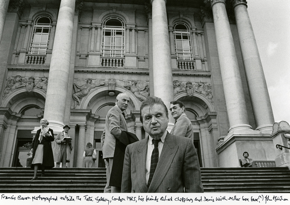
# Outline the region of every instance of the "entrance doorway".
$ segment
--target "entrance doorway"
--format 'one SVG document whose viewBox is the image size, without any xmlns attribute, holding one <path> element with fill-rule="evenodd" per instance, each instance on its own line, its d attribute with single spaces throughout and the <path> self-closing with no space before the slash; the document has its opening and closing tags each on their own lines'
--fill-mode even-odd
<svg viewBox="0 0 290 205">
<path fill-rule="evenodd" d="M 31 130 L 18 130 L 17 134 L 17 138 L 15 146 L 15 153 L 12 165 L 14 167 L 28 167 L 27 160 L 30 156 L 29 154 L 31 149 L 32 141 L 33 135 L 32 137 Z"/>
</svg>

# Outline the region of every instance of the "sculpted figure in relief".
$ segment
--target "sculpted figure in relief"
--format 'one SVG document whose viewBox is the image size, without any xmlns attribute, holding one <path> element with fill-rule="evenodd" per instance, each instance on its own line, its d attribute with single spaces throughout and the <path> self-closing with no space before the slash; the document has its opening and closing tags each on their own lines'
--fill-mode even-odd
<svg viewBox="0 0 290 205">
<path fill-rule="evenodd" d="M 94 84 L 92 83 L 92 79 L 87 79 L 86 83 L 80 86 L 75 83 L 74 82 L 73 87 L 74 93 L 72 97 L 76 101 L 77 105 L 81 105 L 80 104 L 81 99 L 87 95 L 93 88 L 99 87 L 105 85 L 104 81 L 98 84 Z"/>
<path fill-rule="evenodd" d="M 194 87 L 193 86 L 192 82 L 188 81 L 187 83 L 186 81 L 186 92 L 188 96 L 193 96 L 195 91 Z"/>
<path fill-rule="evenodd" d="M 186 91 L 185 90 L 185 85 L 181 82 L 177 80 L 174 80 L 173 83 L 174 95 L 178 94 L 178 93 Z"/>
<path fill-rule="evenodd" d="M 38 78 L 35 84 L 37 84 L 34 86 L 40 89 L 42 89 L 46 91 L 47 87 L 47 81 L 48 81 L 47 77 L 42 77 Z"/>
<path fill-rule="evenodd" d="M 29 77 L 26 83 L 26 90 L 29 92 L 31 92 L 35 86 L 35 82 L 34 84 L 35 78 L 33 77 Z"/>
<path fill-rule="evenodd" d="M 132 92 L 140 101 L 144 101 L 149 95 L 149 87 L 146 81 L 137 80 L 139 81 L 133 80 L 129 80 L 131 81 L 127 81 L 127 85 L 123 86 Z"/>
</svg>

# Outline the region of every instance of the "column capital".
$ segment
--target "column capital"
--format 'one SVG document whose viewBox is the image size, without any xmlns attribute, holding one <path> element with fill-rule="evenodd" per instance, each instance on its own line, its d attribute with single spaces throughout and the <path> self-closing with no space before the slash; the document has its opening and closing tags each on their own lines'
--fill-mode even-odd
<svg viewBox="0 0 290 205">
<path fill-rule="evenodd" d="M 211 4 L 212 8 L 216 3 L 221 3 L 225 4 L 226 2 L 226 0 L 206 0 Z"/>
<path fill-rule="evenodd" d="M 247 7 L 247 1 L 245 0 L 231 0 L 231 2 L 233 6 L 233 8 L 237 7 L 235 6 L 244 5 Z"/>
</svg>

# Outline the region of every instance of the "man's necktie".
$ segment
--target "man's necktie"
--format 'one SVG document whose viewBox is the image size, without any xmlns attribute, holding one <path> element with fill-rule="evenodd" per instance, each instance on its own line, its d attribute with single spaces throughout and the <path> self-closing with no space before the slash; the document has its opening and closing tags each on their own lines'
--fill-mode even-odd
<svg viewBox="0 0 290 205">
<path fill-rule="evenodd" d="M 154 145 L 154 148 L 152 152 L 151 159 L 150 173 L 148 183 L 148 188 L 151 182 L 156 168 L 158 163 L 159 157 L 158 143 L 162 140 L 158 139 L 160 140 L 155 140 L 153 139 L 152 141 Z"/>
</svg>

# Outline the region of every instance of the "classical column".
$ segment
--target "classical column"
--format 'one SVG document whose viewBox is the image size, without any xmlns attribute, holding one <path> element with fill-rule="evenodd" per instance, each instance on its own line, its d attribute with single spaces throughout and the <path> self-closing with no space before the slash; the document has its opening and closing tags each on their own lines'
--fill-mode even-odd
<svg viewBox="0 0 290 205">
<path fill-rule="evenodd" d="M 173 99 L 173 85 L 171 63 L 170 45 L 169 38 L 168 26 L 166 8 L 166 0 L 152 0 L 152 31 L 153 53 L 153 73 L 154 91 L 154 95 L 161 98 L 164 102 L 167 107 L 170 107 L 170 103 Z M 173 122 L 173 118 L 169 114 L 170 122 Z"/>
<path fill-rule="evenodd" d="M 95 25 L 92 25 L 91 28 L 91 35 L 90 48 L 90 52 L 94 52 L 95 51 L 94 47 L 95 49 Z"/>
<path fill-rule="evenodd" d="M 250 130 L 251 126 L 249 125 L 246 107 L 241 78 L 237 59 L 234 44 L 233 38 L 231 32 L 229 21 L 227 15 L 225 4 L 225 0 L 211 0 L 216 36 L 217 45 L 219 57 L 221 72 L 226 103 L 227 111 L 229 119 L 230 129 L 229 128 L 230 133 L 239 133 L 239 130 Z M 242 132 L 245 133 L 245 131 Z"/>
<path fill-rule="evenodd" d="M 28 50 L 29 46 L 28 44 L 31 30 L 32 22 L 30 21 L 28 21 L 26 25 L 25 24 L 26 30 L 24 37 L 24 38 L 21 49 L 20 50 L 20 54 L 18 59 L 18 63 L 23 64 L 25 63 L 26 55 L 26 54 L 29 49 Z"/>
<path fill-rule="evenodd" d="M 55 32 L 56 24 L 54 23 L 52 23 L 51 28 L 49 39 L 49 41 L 48 50 L 52 50 L 53 46 L 52 48 L 53 45 Z"/>
<path fill-rule="evenodd" d="M 8 9 L 9 1 L 10 0 L 1 0 L 0 3 L 0 42 L 1 40 L 3 31 L 5 20 L 6 14 Z"/>
<path fill-rule="evenodd" d="M 82 167 L 83 163 L 83 154 L 85 147 L 85 125 L 80 125 L 79 128 L 78 142 L 77 161 L 77 167 Z"/>
<path fill-rule="evenodd" d="M 130 51 L 130 29 L 127 25 L 126 30 L 126 53 L 129 53 Z"/>
<path fill-rule="evenodd" d="M 254 110 L 255 117 L 257 124 L 257 129 L 261 131 L 267 130 L 270 131 L 272 130 L 272 124 L 274 123 L 274 119 L 271 104 L 269 95 L 264 74 L 262 64 L 260 58 L 258 49 L 254 34 L 250 20 L 247 10 L 247 4 L 246 0 L 232 0 L 233 5 L 234 7 L 236 20 L 243 57 L 247 77 L 249 85 L 250 93 L 251 98 Z"/>
<path fill-rule="evenodd" d="M 69 125 L 70 127 L 70 129 L 68 133 L 71 138 L 72 138 L 72 142 L 73 150 L 71 152 L 70 163 L 70 167 L 74 167 L 75 161 L 74 163 L 74 158 L 76 157 L 74 157 L 77 150 L 77 146 L 75 134 L 75 125 Z"/>
<path fill-rule="evenodd" d="M 97 25 L 97 30 L 98 28 L 97 33 L 97 38 L 96 51 L 99 52 L 100 52 L 101 48 L 100 50 L 101 38 L 101 25 Z"/>
<path fill-rule="evenodd" d="M 134 54 L 135 54 L 136 50 L 136 30 L 133 26 L 131 33 L 132 34 L 131 37 L 131 53 Z"/>
<path fill-rule="evenodd" d="M 63 126 L 66 103 L 68 86 L 70 67 L 70 60 L 72 44 L 74 19 L 75 0 L 61 0 L 61 1 L 57 23 L 55 37 L 49 73 L 48 87 L 47 88 L 44 116 L 50 123 L 52 128 L 56 131 L 61 131 Z"/>
<path fill-rule="evenodd" d="M 170 27 L 169 31 L 170 35 L 169 33 L 170 41 L 171 55 L 174 55 L 175 53 L 174 37 L 173 31 L 173 27 Z"/>
<path fill-rule="evenodd" d="M 148 55 L 149 73 L 150 86 L 149 84 L 150 92 L 150 96 L 154 96 L 154 88 L 153 65 L 153 51 L 152 34 L 152 13 L 150 9 L 148 12 Z"/>
</svg>

